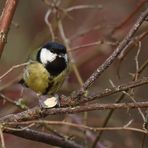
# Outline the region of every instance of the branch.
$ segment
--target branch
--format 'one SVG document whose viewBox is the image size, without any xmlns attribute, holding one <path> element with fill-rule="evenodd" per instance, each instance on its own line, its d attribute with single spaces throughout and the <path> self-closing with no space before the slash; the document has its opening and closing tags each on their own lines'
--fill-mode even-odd
<svg viewBox="0 0 148 148">
<path fill-rule="evenodd" d="M 139 68 L 139 70 L 138 68 L 135 75 L 134 73 L 134 77 L 131 79 L 134 81 L 138 79 L 147 66 L 148 64 L 148 60 L 144 62 Z M 114 109 L 111 109 L 105 119 L 102 125 L 102 127 L 106 127 L 108 123 L 111 118 L 112 115 L 114 111 Z M 93 143 L 92 148 L 95 148 L 97 144 L 100 140 L 101 137 L 103 133 L 103 131 L 100 131 L 98 135 L 97 134 L 96 138 Z M 124 99 L 125 95 L 125 93 L 122 93 L 119 97 L 115 102 L 115 103 L 119 103 Z M 129 91 L 125 91 L 123 92 L 127 92 Z M 138 60 L 138 55 L 137 58 Z M 134 43 L 133 41 L 132 43 Z M 145 32 L 144 33 L 145 35 Z"/>
<path fill-rule="evenodd" d="M 41 132 L 29 129 L 26 129 L 21 131 L 7 130 L 3 132 L 5 132 L 11 134 L 27 139 L 35 141 L 44 143 L 49 144 L 55 146 L 57 146 L 65 148 L 81 148 L 83 147 L 79 145 L 72 141 L 68 140 L 69 139 L 59 137 L 54 135 Z"/>
<path fill-rule="evenodd" d="M 96 71 L 92 74 L 84 84 L 76 93 L 74 97 L 75 98 L 80 98 L 80 96 L 81 96 L 85 93 L 85 89 L 86 91 L 95 81 L 106 69 L 110 66 L 121 52 L 127 48 L 132 38 L 135 34 L 136 32 L 144 21 L 145 19 L 148 15 L 148 7 L 140 16 L 137 20 L 137 21 L 131 29 L 127 35 L 115 50 L 111 55 L 102 65 L 98 67 Z"/>
<path fill-rule="evenodd" d="M 16 9 L 16 8 L 18 1 L 19 0 L 7 0 L 5 3 L 5 5 L 2 13 L 0 19 L 0 57 L 1 57 L 5 44 L 7 40 L 7 35 L 9 30 L 9 26 L 10 27 L 13 16 Z"/>
<path fill-rule="evenodd" d="M 0 122 L 2 123 L 7 122 L 14 122 L 25 121 L 32 120 L 45 117 L 49 115 L 62 114 L 71 114 L 83 112 L 88 111 L 99 110 L 116 109 L 124 109 L 141 108 L 148 108 L 148 102 L 137 102 L 135 103 L 118 103 L 100 104 L 96 103 L 85 106 L 70 107 L 62 108 L 61 108 L 43 109 L 39 107 L 35 107 L 31 109 L 15 114 L 11 114 L 4 117 L 0 118 Z"/>
<path fill-rule="evenodd" d="M 102 7 L 102 5 L 76 5 L 78 6 L 73 6 L 68 8 L 64 11 L 69 12 L 76 10 L 83 9 L 92 9 L 96 8 L 99 9 L 97 8 L 101 9 Z"/>
<path fill-rule="evenodd" d="M 68 97 L 64 98 L 61 99 L 61 105 L 62 107 L 69 106 L 69 105 L 74 106 L 84 103 L 98 99 L 100 99 L 107 96 L 117 93 L 124 91 L 126 91 L 132 88 L 138 87 L 143 85 L 148 84 L 148 77 L 144 77 L 144 78 L 136 80 L 137 81 L 132 81 L 127 84 L 122 84 L 112 88 L 107 88 L 103 90 L 99 93 L 95 95 L 81 98 L 80 100 L 74 99 L 73 97 L 71 98 Z"/>
<path fill-rule="evenodd" d="M 120 104 L 115 104 L 115 106 L 112 104 L 101 104 L 98 106 L 97 104 L 97 107 L 92 107 L 93 105 L 94 104 L 87 106 L 83 106 L 83 110 L 81 105 L 81 107 L 73 107 L 61 108 L 45 109 L 45 110 L 40 107 L 35 107 L 26 111 L 15 114 L 11 114 L 4 117 L 0 118 L 0 122 L 6 121 L 23 121 L 36 119 L 50 115 L 54 114 L 67 113 L 72 113 L 88 111 L 93 110 L 113 109 L 117 109 Z M 86 98 L 82 98 L 81 104 L 82 103 L 87 102 L 93 100 L 114 94 L 118 92 L 125 91 L 131 88 L 137 87 L 141 85 L 148 84 L 148 77 L 145 78 L 130 82 L 128 85 L 124 84 L 112 89 L 106 89 L 99 94 L 97 95 Z M 65 98 L 67 99 L 62 102 L 61 101 L 61 106 L 64 106 L 77 105 L 81 102 L 77 100 L 75 100 L 71 101 L 71 98 Z M 141 104 L 138 106 L 136 106 L 136 103 L 128 106 L 128 104 L 121 104 L 121 107 L 118 108 L 126 108 L 131 107 L 129 108 L 143 107 L 148 107 L 145 103 L 144 105 L 141 101 Z M 142 103 L 142 107 L 141 105 Z"/>
<path fill-rule="evenodd" d="M 129 90 L 129 89 L 133 88 L 147 84 L 148 84 L 148 77 L 145 77 L 145 78 L 134 81 L 132 81 L 127 84 L 123 84 L 116 87 L 110 88 L 106 88 L 106 89 L 101 91 L 100 93 L 93 96 L 88 97 L 84 97 L 80 99 L 82 100 L 75 100 L 71 101 L 71 102 L 70 105 L 76 105 L 84 103 L 95 100 L 100 98 L 100 99 L 104 97 L 112 95 L 120 92 Z M 72 100 L 74 98 L 70 99 Z"/>
<path fill-rule="evenodd" d="M 95 127 L 89 126 L 82 124 L 78 124 L 69 122 L 61 121 L 56 121 L 40 120 L 32 120 L 32 121 L 16 122 L 12 122 L 6 123 L 4 127 L 2 128 L 7 129 L 8 127 L 8 130 L 10 126 L 10 129 L 12 125 L 13 126 L 26 125 L 30 124 L 28 125 L 33 124 L 35 125 L 40 124 L 53 125 L 66 126 L 64 125 L 75 128 L 80 130 L 85 129 L 95 132 L 98 131 L 108 131 L 112 130 L 110 131 L 115 130 L 126 130 L 139 132 L 144 133 L 148 135 L 148 131 L 143 129 L 135 128 L 130 127 L 130 124 L 133 122 L 131 122 L 132 120 L 127 123 L 126 125 L 119 127 Z M 17 127 L 16 130 L 18 130 Z"/>
</svg>

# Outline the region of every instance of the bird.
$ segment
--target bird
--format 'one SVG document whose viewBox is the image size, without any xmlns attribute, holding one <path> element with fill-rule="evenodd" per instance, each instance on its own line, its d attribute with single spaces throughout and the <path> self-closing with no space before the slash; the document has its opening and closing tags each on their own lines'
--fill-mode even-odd
<svg viewBox="0 0 148 148">
<path fill-rule="evenodd" d="M 39 48 L 33 51 L 29 57 L 28 63 L 25 67 L 23 73 L 23 82 L 25 86 L 31 89 L 37 93 L 39 95 L 46 95 L 51 96 L 55 94 L 61 87 L 69 71 L 69 59 L 67 51 L 65 46 L 59 43 L 49 41 Z"/>
</svg>

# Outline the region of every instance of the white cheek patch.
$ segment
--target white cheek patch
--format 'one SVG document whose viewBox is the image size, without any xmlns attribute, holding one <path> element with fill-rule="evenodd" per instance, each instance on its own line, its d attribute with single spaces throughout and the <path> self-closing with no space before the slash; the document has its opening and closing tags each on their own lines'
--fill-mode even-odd
<svg viewBox="0 0 148 148">
<path fill-rule="evenodd" d="M 43 64 L 48 64 L 46 63 L 51 62 L 55 60 L 57 56 L 57 54 L 51 52 L 47 49 L 46 48 L 42 48 L 41 51 L 40 55 L 40 59 Z"/>
</svg>

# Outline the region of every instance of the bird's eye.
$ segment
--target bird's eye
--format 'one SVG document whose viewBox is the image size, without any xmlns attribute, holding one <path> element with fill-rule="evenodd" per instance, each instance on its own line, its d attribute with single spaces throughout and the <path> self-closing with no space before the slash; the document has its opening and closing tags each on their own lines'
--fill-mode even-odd
<svg viewBox="0 0 148 148">
<path fill-rule="evenodd" d="M 54 52 L 54 49 L 51 48 L 50 51 L 53 52 Z"/>
</svg>

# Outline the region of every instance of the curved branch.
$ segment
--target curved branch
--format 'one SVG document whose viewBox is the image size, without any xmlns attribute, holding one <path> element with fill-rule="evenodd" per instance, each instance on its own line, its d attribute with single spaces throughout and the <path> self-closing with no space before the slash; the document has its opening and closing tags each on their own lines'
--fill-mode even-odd
<svg viewBox="0 0 148 148">
<path fill-rule="evenodd" d="M 18 131 L 9 130 L 3 131 L 10 134 L 11 134 L 27 139 L 35 141 L 40 142 L 47 144 L 49 144 L 55 146 L 66 148 L 81 148 L 83 147 L 79 145 L 74 142 L 67 139 L 62 138 L 55 135 L 45 133 L 29 129 L 24 129 L 26 130 Z"/>
<path fill-rule="evenodd" d="M 0 57 L 1 57 L 5 44 L 7 40 L 7 36 L 11 23 L 13 16 L 15 12 L 18 1 L 19 0 L 6 0 L 5 5 L 0 18 Z"/>
<path fill-rule="evenodd" d="M 148 7 L 140 16 L 137 20 L 136 22 L 127 35 L 115 50 L 111 55 L 102 65 L 98 67 L 96 71 L 91 75 L 83 85 L 76 93 L 74 97 L 75 98 L 80 98 L 90 86 L 91 85 L 92 85 L 99 76 L 112 64 L 120 53 L 127 48 L 132 38 L 141 25 L 145 20 L 148 15 Z"/>
</svg>

